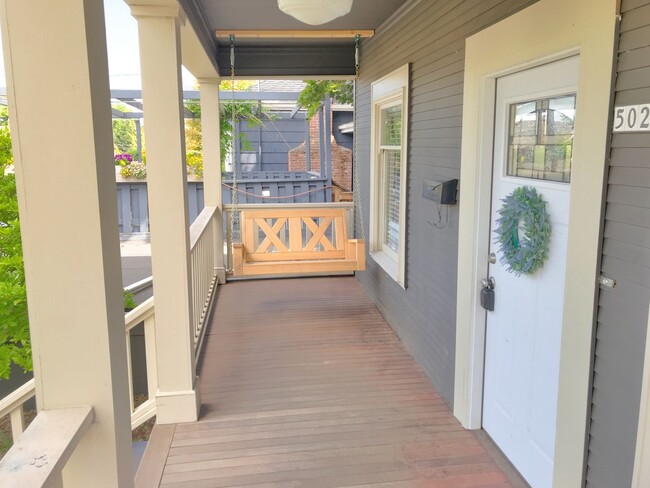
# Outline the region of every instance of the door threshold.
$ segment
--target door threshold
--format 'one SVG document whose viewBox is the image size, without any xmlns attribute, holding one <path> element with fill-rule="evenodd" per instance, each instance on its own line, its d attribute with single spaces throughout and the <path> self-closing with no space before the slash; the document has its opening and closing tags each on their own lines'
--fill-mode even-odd
<svg viewBox="0 0 650 488">
<path fill-rule="evenodd" d="M 482 429 L 472 431 L 477 439 L 485 449 L 490 457 L 497 466 L 507 477 L 514 488 L 531 488 L 522 476 L 505 455 L 499 448 L 486 431 Z"/>
</svg>

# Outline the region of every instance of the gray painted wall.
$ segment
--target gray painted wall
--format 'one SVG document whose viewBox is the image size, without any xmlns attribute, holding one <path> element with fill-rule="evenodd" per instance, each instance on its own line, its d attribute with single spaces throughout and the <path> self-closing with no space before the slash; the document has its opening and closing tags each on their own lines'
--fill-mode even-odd
<svg viewBox="0 0 650 488">
<path fill-rule="evenodd" d="M 360 183 L 367 228 L 369 215 L 370 83 L 407 63 L 411 62 L 410 119 L 408 150 L 408 200 L 406 290 L 402 289 L 369 257 L 366 272 L 358 273 L 359 280 L 447 403 L 452 404 L 454 379 L 458 225 L 458 206 L 450 207 L 449 224 L 440 230 L 427 223 L 435 219 L 436 204 L 421 197 L 424 179 L 445 180 L 459 177 L 464 55 L 465 38 L 532 3 L 528 0 L 487 0 L 483 1 L 441 0 L 423 0 L 420 4 L 393 25 L 383 34 L 362 43 L 357 136 L 359 145 Z"/>
<path fill-rule="evenodd" d="M 240 133 L 244 134 L 248 140 L 252 150 L 242 150 L 242 141 L 238 140 L 241 160 L 243 171 L 288 171 L 288 152 L 297 147 L 306 140 L 306 122 L 304 112 L 296 114 L 292 119 L 288 113 L 274 113 L 273 119 L 265 121 L 261 127 L 249 127 L 248 121 L 240 121 L 239 126 Z"/>
<path fill-rule="evenodd" d="M 616 279 L 618 286 L 613 289 L 602 287 L 600 292 L 594 363 L 592 408 L 588 457 L 587 486 L 593 488 L 629 487 L 631 483 L 635 451 L 650 293 L 650 133 L 625 134 L 613 135 L 607 194 L 601 274 Z M 615 99 L 615 105 L 650 103 L 650 0 L 623 0 Z"/>
<path fill-rule="evenodd" d="M 249 203 L 320 203 L 331 201 L 331 190 L 326 189 L 331 185 L 331 181 L 314 173 L 308 172 L 271 171 L 264 172 L 253 171 L 237 174 L 237 187 L 240 191 L 237 202 L 242 204 Z M 223 195 L 223 204 L 232 204 L 233 173 L 226 173 L 224 180 Z M 267 191 L 270 198 L 260 198 L 255 196 L 264 195 Z"/>
<path fill-rule="evenodd" d="M 119 232 L 123 234 L 141 233 L 145 233 L 149 232 L 149 223 L 147 193 L 147 182 L 141 182 L 135 183 L 117 182 L 118 220 Z M 189 223 L 192 223 L 203 209 L 204 205 L 203 190 L 203 183 L 190 181 L 187 188 L 188 196 Z"/>
</svg>

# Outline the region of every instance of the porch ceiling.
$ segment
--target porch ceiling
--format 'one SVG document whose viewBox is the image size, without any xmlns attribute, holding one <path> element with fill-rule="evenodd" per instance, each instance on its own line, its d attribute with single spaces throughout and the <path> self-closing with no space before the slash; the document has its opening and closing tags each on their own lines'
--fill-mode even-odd
<svg viewBox="0 0 650 488">
<path fill-rule="evenodd" d="M 350 14 L 317 27 L 304 24 L 280 11 L 275 0 L 179 0 L 204 48 L 217 62 L 220 75 L 230 77 L 229 41 L 225 38 L 217 38 L 214 31 L 246 30 L 376 30 L 410 0 L 355 0 Z M 354 74 L 354 39 L 300 39 L 288 38 L 236 39 L 236 75 L 242 78 L 298 77 L 346 77 Z"/>
</svg>

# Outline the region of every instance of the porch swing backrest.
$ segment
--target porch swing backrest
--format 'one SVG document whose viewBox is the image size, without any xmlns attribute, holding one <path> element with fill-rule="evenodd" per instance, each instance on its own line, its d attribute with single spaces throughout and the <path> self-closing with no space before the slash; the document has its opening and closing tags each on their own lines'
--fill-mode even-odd
<svg viewBox="0 0 650 488">
<path fill-rule="evenodd" d="M 242 242 L 234 245 L 234 276 L 274 275 L 352 271 L 365 269 L 365 246 L 363 240 L 349 239 L 347 233 L 346 210 L 342 208 L 332 208 L 270 209 L 260 210 L 241 210 L 240 218 Z"/>
</svg>

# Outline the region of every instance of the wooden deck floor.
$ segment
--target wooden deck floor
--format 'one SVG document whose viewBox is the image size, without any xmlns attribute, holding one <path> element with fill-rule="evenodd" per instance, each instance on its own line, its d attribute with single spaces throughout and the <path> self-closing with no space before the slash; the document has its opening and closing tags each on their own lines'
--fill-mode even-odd
<svg viewBox="0 0 650 488">
<path fill-rule="evenodd" d="M 519 482 L 489 442 L 462 428 L 353 277 L 234 282 L 220 288 L 213 320 L 206 339 L 200 371 L 202 404 L 201 419 L 198 423 L 156 427 L 135 486 L 175 487 L 382 487 L 453 488 L 520 486 Z"/>
</svg>

